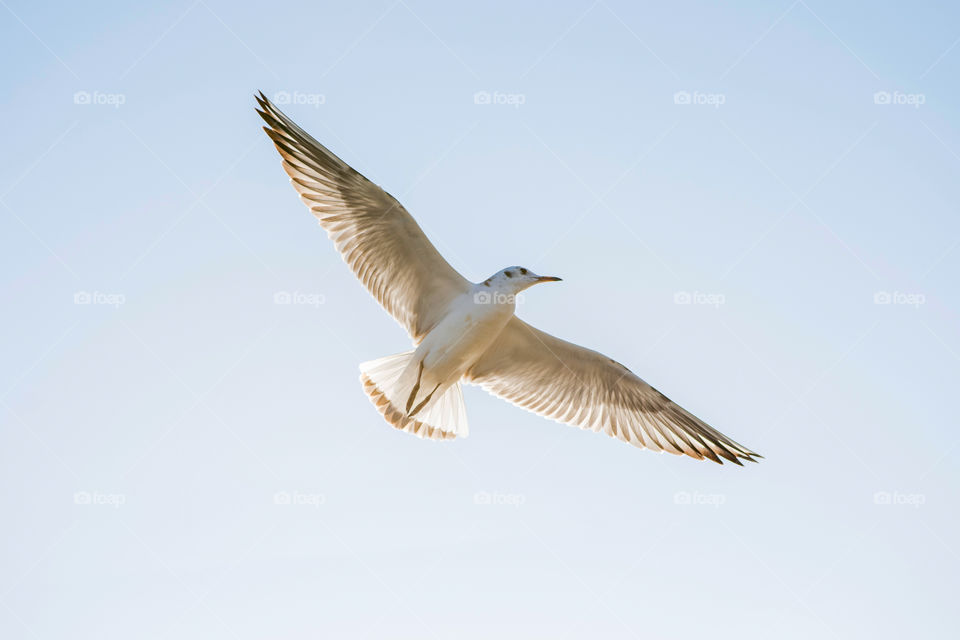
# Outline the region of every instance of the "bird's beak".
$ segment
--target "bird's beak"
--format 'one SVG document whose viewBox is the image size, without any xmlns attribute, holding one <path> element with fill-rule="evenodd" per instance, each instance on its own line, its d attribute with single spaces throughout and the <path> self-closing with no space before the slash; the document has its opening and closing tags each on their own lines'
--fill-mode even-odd
<svg viewBox="0 0 960 640">
<path fill-rule="evenodd" d="M 540 276 L 537 278 L 537 282 L 547 282 L 562 281 L 562 279 L 558 277 L 548 276 Z"/>
</svg>

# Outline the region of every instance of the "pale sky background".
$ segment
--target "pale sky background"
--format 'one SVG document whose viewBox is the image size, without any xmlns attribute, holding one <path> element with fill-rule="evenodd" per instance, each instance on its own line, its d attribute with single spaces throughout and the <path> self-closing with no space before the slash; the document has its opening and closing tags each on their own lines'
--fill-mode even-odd
<svg viewBox="0 0 960 640">
<path fill-rule="evenodd" d="M 238 3 L 216 0 L 134 3 L 52 3 L 2 0 L 0 113 L 5 124 L 0 179 L 3 324 L 0 369 L 0 636 L 7 638 L 846 638 L 955 637 L 960 553 L 957 392 L 960 357 L 960 179 L 960 11 L 953 3 L 671 2 L 448 3 L 405 0 L 364 3 Z M 534 416 L 470 387 L 465 391 L 471 436 L 448 445 L 426 442 L 388 428 L 359 388 L 357 363 L 410 348 L 405 334 L 355 280 L 291 188 L 253 107 L 255 89 L 288 100 L 287 113 L 352 165 L 402 201 L 453 265 L 473 281 L 516 263 L 565 280 L 529 291 L 519 314 L 539 328 L 610 354 L 712 425 L 767 457 L 746 469 L 655 454 Z M 297 304 L 274 304 L 281 292 L 296 293 Z"/>
</svg>

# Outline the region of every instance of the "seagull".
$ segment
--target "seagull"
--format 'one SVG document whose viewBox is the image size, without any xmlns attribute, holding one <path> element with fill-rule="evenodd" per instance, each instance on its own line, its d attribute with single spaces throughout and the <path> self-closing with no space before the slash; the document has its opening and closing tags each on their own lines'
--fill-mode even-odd
<svg viewBox="0 0 960 640">
<path fill-rule="evenodd" d="M 267 135 L 272 139 L 293 186 L 359 280 L 393 318 L 409 333 L 414 349 L 360 364 L 362 389 L 390 426 L 425 439 L 448 440 L 469 435 L 461 383 L 475 384 L 517 406 L 559 422 L 602 433 L 643 449 L 742 465 L 740 459 L 755 462 L 759 456 L 687 412 L 620 363 L 597 352 L 563 340 L 535 328 L 515 315 L 517 294 L 539 283 L 561 281 L 558 277 L 542 276 L 523 266 L 506 267 L 479 283 L 469 282 L 445 260 L 404 207 L 388 193 L 363 176 L 303 130 L 261 93 L 256 97 Z"/>
</svg>

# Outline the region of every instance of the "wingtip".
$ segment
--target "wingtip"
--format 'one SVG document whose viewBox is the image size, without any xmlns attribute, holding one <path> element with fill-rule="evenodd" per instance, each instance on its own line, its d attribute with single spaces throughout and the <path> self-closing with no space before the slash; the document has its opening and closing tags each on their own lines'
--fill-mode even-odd
<svg viewBox="0 0 960 640">
<path fill-rule="evenodd" d="M 713 452 L 708 449 L 709 453 L 702 458 L 703 459 L 710 460 L 722 466 L 725 461 L 735 464 L 742 467 L 744 466 L 742 461 L 746 461 L 756 463 L 760 462 L 754 458 L 763 458 L 763 456 L 751 452 L 750 454 L 738 453 L 731 456 L 723 455 L 708 455 Z M 689 456 L 692 458 L 697 459 L 693 456 Z"/>
</svg>

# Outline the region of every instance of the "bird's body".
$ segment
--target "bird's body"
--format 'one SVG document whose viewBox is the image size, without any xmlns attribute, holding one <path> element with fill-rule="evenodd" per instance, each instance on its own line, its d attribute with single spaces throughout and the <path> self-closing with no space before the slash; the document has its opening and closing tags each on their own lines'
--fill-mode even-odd
<svg viewBox="0 0 960 640">
<path fill-rule="evenodd" d="M 452 404 L 460 404 L 459 383 L 495 342 L 514 315 L 518 290 L 533 283 L 540 277 L 520 267 L 510 267 L 481 283 L 472 284 L 465 292 L 453 297 L 442 312 L 436 325 L 429 330 L 413 351 L 362 364 L 364 384 L 372 383 L 389 401 L 392 407 L 401 408 L 406 417 L 413 419 L 430 406 L 440 404 L 445 397 Z M 466 416 L 464 412 L 461 419 L 450 420 L 441 430 L 458 436 L 467 436 Z M 396 379 L 391 376 L 391 370 L 403 367 Z M 385 372 L 376 370 L 380 365 L 389 365 Z M 501 275 L 507 272 L 516 273 L 511 278 Z"/>
<path fill-rule="evenodd" d="M 407 211 L 393 197 L 363 177 L 290 120 L 262 95 L 257 98 L 269 133 L 283 159 L 283 165 L 298 193 L 324 227 L 357 277 L 408 332 L 415 346 L 412 350 L 360 364 L 363 389 L 387 421 L 396 428 L 432 440 L 449 440 L 469 433 L 460 383 L 471 382 L 521 407 L 556 420 L 606 434 L 642 448 L 740 464 L 740 459 L 752 461 L 757 455 L 695 418 L 613 359 L 537 330 L 515 316 L 516 295 L 535 284 L 560 279 L 540 276 L 521 266 L 507 267 L 480 283 L 470 283 L 445 261 Z"/>
<path fill-rule="evenodd" d="M 423 362 L 425 369 L 445 383 L 456 383 L 483 354 L 501 332 L 515 312 L 514 299 L 505 294 L 485 296 L 484 285 L 474 285 L 472 291 L 458 297 L 453 301 L 440 323 L 431 330 L 415 350 L 415 357 Z"/>
</svg>

